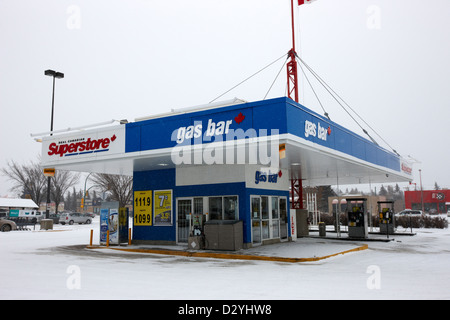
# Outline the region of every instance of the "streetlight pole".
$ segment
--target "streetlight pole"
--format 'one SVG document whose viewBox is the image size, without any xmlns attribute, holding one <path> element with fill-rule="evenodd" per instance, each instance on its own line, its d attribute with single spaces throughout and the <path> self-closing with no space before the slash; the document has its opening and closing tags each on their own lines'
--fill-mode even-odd
<svg viewBox="0 0 450 320">
<path fill-rule="evenodd" d="M 51 120 L 50 131 L 51 131 L 50 135 L 52 135 L 53 127 L 54 109 L 54 105 L 55 85 L 55 80 L 56 78 L 60 79 L 64 78 L 64 74 L 63 73 L 54 71 L 55 70 L 45 70 L 44 75 L 53 77 L 53 82 L 52 99 Z M 46 219 L 50 218 L 49 217 L 50 199 L 50 192 L 51 178 L 49 175 L 47 183 L 47 194 L 46 215 Z"/>
<path fill-rule="evenodd" d="M 87 181 L 89 177 L 92 173 L 92 171 L 86 178 L 85 180 L 84 189 L 82 201 L 82 210 L 80 211 L 85 212 L 85 202 L 86 190 L 87 192 L 86 187 Z"/>
</svg>

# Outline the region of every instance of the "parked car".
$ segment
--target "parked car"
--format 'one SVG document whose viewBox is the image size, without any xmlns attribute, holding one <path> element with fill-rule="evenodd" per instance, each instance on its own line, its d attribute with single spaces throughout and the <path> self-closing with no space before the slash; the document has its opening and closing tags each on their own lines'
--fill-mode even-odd
<svg viewBox="0 0 450 320">
<path fill-rule="evenodd" d="M 5 232 L 13 230 L 17 230 L 17 226 L 15 222 L 10 220 L 1 218 L 0 221 L 0 230 L 1 232 Z"/>
<path fill-rule="evenodd" d="M 43 211 L 36 211 L 35 216 L 33 219 L 34 222 L 41 223 L 39 222 L 43 219 L 45 219 L 45 213 L 47 212 Z"/>
<path fill-rule="evenodd" d="M 4 210 L 0 209 L 0 218 L 4 218 L 8 216 L 9 212 L 9 210 Z"/>
<path fill-rule="evenodd" d="M 402 211 L 401 211 L 395 214 L 396 217 L 415 217 L 415 216 L 419 217 L 423 215 L 423 212 L 420 210 L 415 210 L 407 209 Z"/>
<path fill-rule="evenodd" d="M 46 211 L 37 211 L 35 215 L 34 221 L 38 223 L 40 223 L 42 219 L 45 219 L 46 213 Z M 51 219 L 53 220 L 53 224 L 58 224 L 60 219 L 59 214 L 51 213 L 49 213 L 49 219 Z"/>
<path fill-rule="evenodd" d="M 71 225 L 75 223 L 84 224 L 91 224 L 93 219 L 89 216 L 78 212 L 62 212 L 60 216 L 59 222 L 63 225 L 67 223 Z"/>
<path fill-rule="evenodd" d="M 60 215 L 58 214 L 51 214 L 48 216 L 50 217 L 48 218 L 53 220 L 53 224 L 59 224 L 60 222 Z"/>
</svg>

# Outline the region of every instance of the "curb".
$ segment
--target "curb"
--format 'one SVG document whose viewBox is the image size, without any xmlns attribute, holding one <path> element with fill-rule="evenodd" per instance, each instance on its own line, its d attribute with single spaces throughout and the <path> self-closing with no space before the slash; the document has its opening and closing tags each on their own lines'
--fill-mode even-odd
<svg viewBox="0 0 450 320">
<path fill-rule="evenodd" d="M 154 249 L 135 249 L 119 248 L 100 246 L 87 246 L 86 249 L 109 249 L 121 251 L 140 253 L 159 254 L 177 256 L 194 257 L 209 258 L 222 259 L 245 260 L 267 261 L 278 262 L 287 262 L 291 263 L 320 261 L 326 259 L 336 256 L 368 249 L 368 245 L 364 243 L 364 245 L 344 251 L 320 257 L 304 258 L 273 257 L 269 256 L 263 256 L 239 254 L 210 252 L 194 252 L 174 250 Z"/>
</svg>

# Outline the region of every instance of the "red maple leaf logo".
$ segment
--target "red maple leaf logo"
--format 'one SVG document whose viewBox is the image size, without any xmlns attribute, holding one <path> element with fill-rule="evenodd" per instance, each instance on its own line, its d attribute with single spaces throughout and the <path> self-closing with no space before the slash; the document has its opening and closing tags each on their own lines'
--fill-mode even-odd
<svg viewBox="0 0 450 320">
<path fill-rule="evenodd" d="M 281 169 L 278 173 L 278 177 L 281 178 L 282 177 L 282 173 Z"/>
<path fill-rule="evenodd" d="M 329 134 L 327 135 L 331 135 L 331 127 L 328 127 L 327 133 Z"/>
<path fill-rule="evenodd" d="M 243 112 L 240 112 L 236 118 L 235 116 L 234 120 L 236 121 L 236 123 L 240 124 L 245 118 L 245 116 L 241 113 Z"/>
<path fill-rule="evenodd" d="M 111 137 L 111 141 L 114 142 L 116 139 L 116 135 L 115 134 Z"/>
</svg>

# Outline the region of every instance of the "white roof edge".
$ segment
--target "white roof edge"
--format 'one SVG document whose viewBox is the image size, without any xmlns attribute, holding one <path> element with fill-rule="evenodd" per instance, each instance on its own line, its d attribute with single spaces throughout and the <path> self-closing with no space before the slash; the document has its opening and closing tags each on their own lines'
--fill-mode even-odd
<svg viewBox="0 0 450 320">
<path fill-rule="evenodd" d="M 173 109 L 169 112 L 164 113 L 160 114 L 135 118 L 135 122 L 143 121 L 147 120 L 160 118 L 168 116 L 172 116 L 182 114 L 206 110 L 233 105 L 248 103 L 244 100 L 236 97 L 235 98 L 228 100 L 212 103 L 177 109 Z"/>
<path fill-rule="evenodd" d="M 99 127 L 95 127 L 87 128 L 86 130 L 82 129 L 69 131 L 64 132 L 64 130 L 60 130 L 62 131 L 58 133 L 53 132 L 53 135 L 42 136 L 41 140 L 44 141 L 56 139 L 62 139 L 68 137 L 72 137 L 76 135 L 86 134 L 92 134 L 92 133 L 108 131 L 113 130 L 120 130 L 125 127 L 124 125 L 120 124 L 116 125 L 114 125 Z"/>
<path fill-rule="evenodd" d="M 0 207 L 6 207 L 11 208 L 9 207 L 26 208 L 39 208 L 39 207 L 33 200 L 29 199 L 6 198 L 5 198 L 0 198 Z"/>
<path fill-rule="evenodd" d="M 73 134 L 73 131 L 85 131 L 87 128 L 87 131 L 94 129 L 107 129 L 115 126 L 104 127 L 112 124 L 115 122 L 119 122 L 123 120 L 116 120 L 112 119 L 112 120 L 102 122 L 94 124 L 75 127 L 71 127 L 64 129 L 38 133 L 31 133 L 30 136 L 33 137 L 42 137 L 46 136 L 51 137 L 56 134 L 64 134 L 68 133 Z"/>
</svg>

